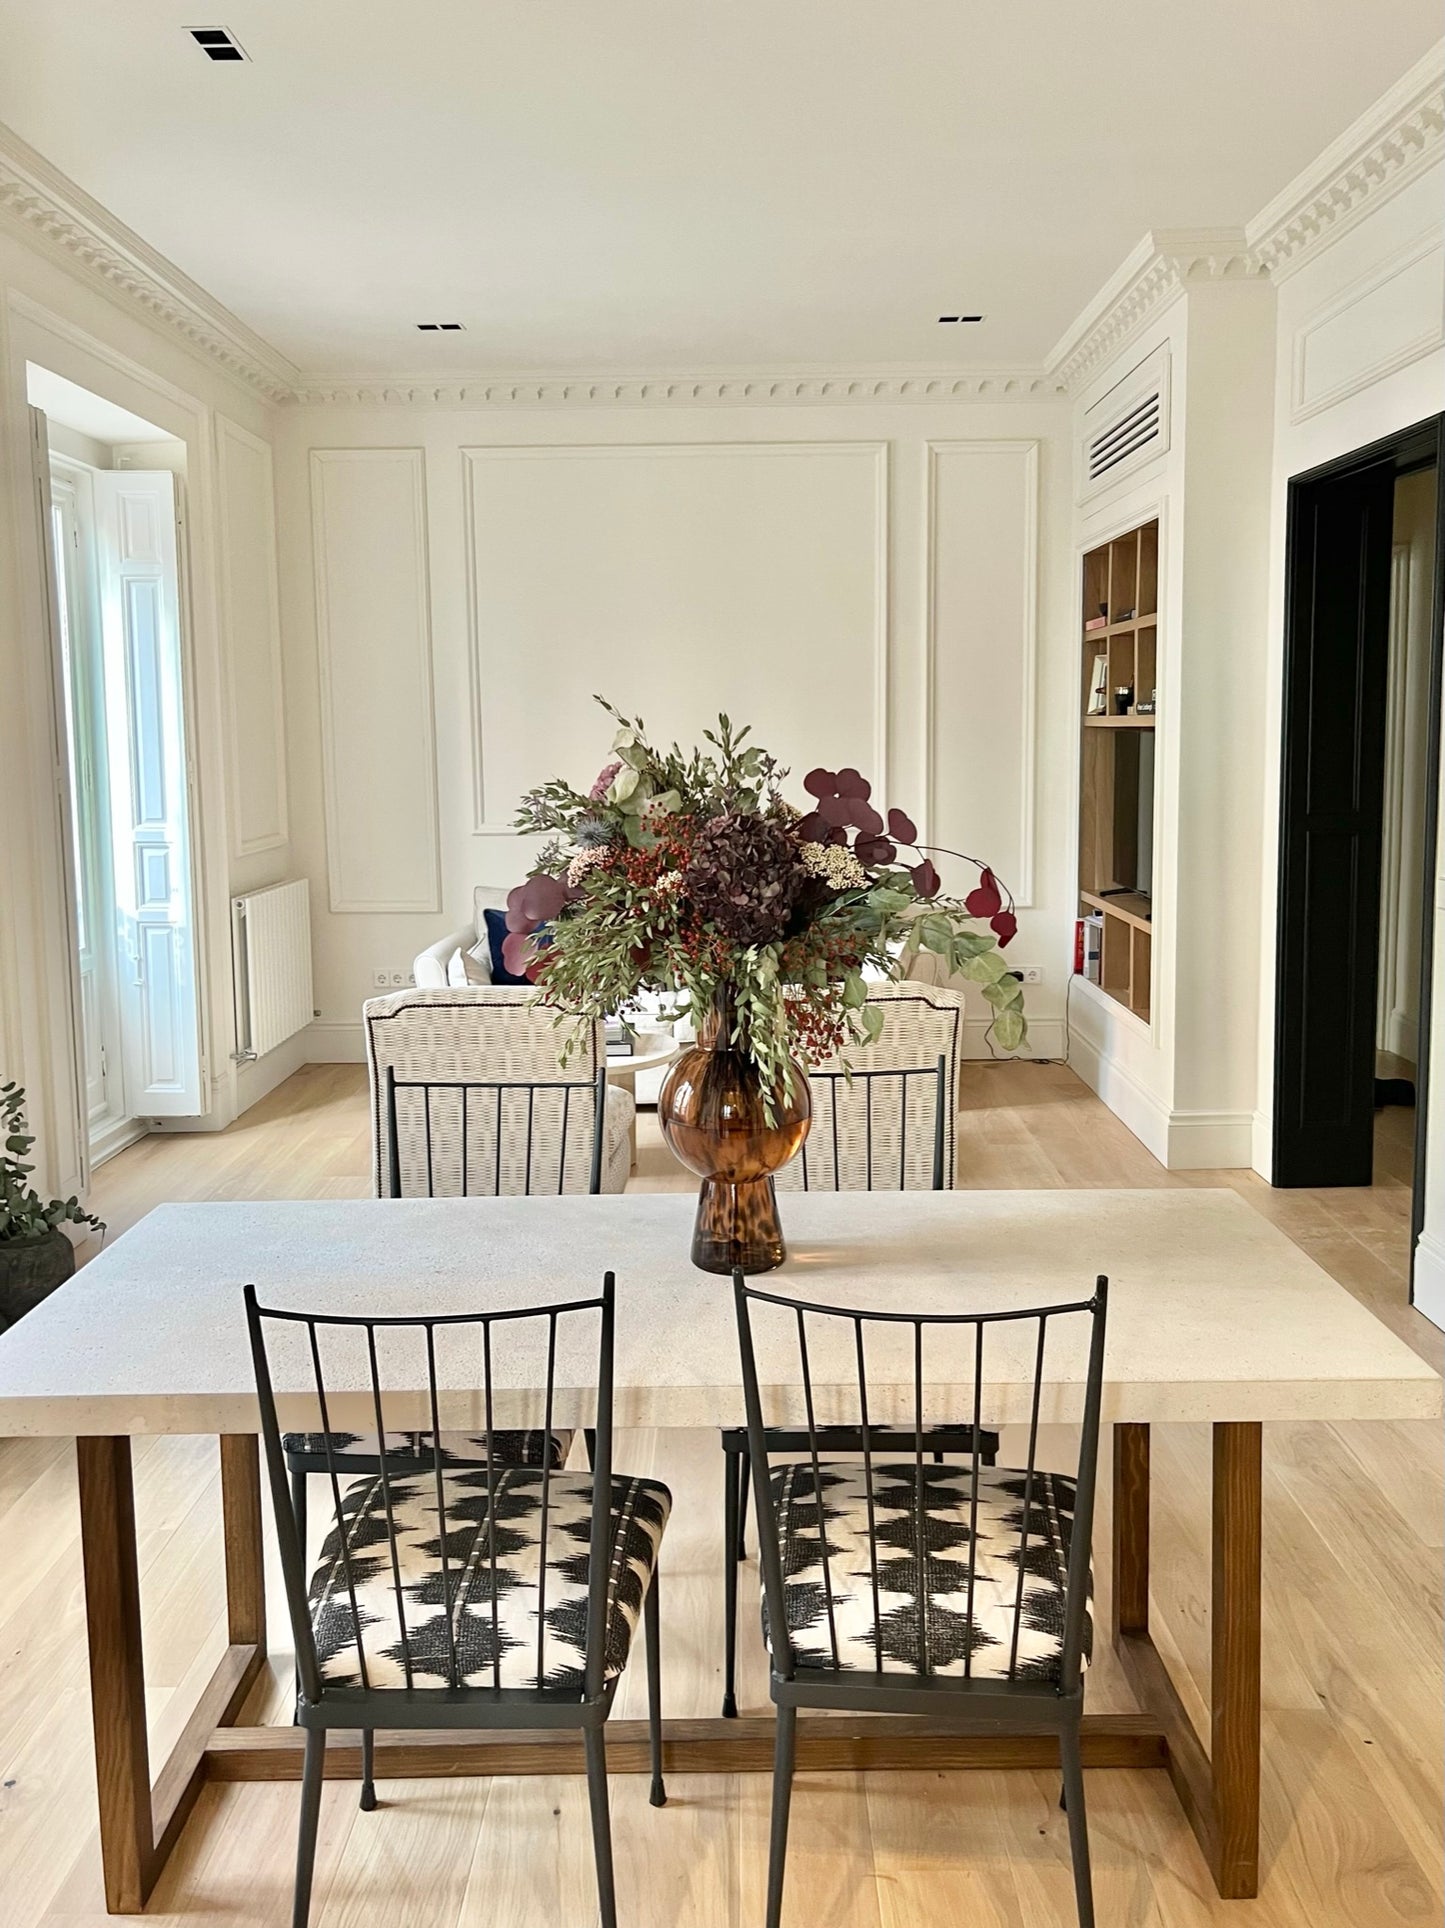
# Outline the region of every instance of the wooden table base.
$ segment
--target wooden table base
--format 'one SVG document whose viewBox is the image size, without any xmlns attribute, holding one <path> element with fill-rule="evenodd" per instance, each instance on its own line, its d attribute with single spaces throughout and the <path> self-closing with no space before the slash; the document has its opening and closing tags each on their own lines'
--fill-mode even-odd
<svg viewBox="0 0 1445 1928">
<path fill-rule="evenodd" d="M 230 1645 L 153 1788 L 149 1776 L 130 1446 L 127 1438 L 82 1438 L 77 1449 L 105 1897 L 111 1914 L 143 1909 L 204 1781 L 299 1780 L 303 1737 L 295 1727 L 238 1727 L 234 1723 L 265 1661 L 265 1603 L 258 1442 L 247 1436 L 221 1438 L 222 1495 Z M 1249 1898 L 1258 1888 L 1261 1428 L 1256 1422 L 1214 1425 L 1212 1699 L 1209 1745 L 1197 1733 L 1149 1634 L 1149 1427 L 1131 1424 L 1114 1427 L 1114 1642 L 1141 1703 L 1138 1715 L 1085 1715 L 1081 1729 L 1084 1766 L 1167 1769 L 1223 1898 Z M 1045 1734 L 950 1735 L 944 1724 L 914 1718 L 802 1716 L 798 1726 L 797 1767 L 813 1771 L 969 1768 L 1051 1768 L 1058 1765 L 1057 1739 Z M 376 1774 L 393 1778 L 582 1773 L 581 1736 L 566 1732 L 382 1732 L 376 1739 Z M 772 1771 L 772 1717 L 665 1721 L 665 1768 L 672 1774 Z M 615 1720 L 607 1728 L 608 1767 L 617 1772 L 647 1772 L 646 1723 Z M 330 1737 L 325 1763 L 328 1779 L 360 1779 L 360 1737 L 339 1731 Z"/>
</svg>

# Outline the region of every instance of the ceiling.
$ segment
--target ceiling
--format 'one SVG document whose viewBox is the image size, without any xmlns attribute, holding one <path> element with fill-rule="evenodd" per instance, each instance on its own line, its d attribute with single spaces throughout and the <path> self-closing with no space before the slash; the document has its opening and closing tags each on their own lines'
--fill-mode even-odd
<svg viewBox="0 0 1445 1928">
<path fill-rule="evenodd" d="M 173 441 L 172 433 L 38 365 L 27 363 L 27 398 L 31 405 L 42 410 L 50 423 L 66 427 L 108 447 Z"/>
<path fill-rule="evenodd" d="M 962 0 L 195 0 L 0 0 L 0 119 L 307 373 L 660 372 L 744 368 L 1007 367 L 1036 362 L 1147 229 L 1243 224 L 1430 47 L 1440 31 L 1439 0 L 1373 0 L 1365 33 L 1358 0 L 1220 0 L 1189 7 L 1152 0 L 1035 0 L 1029 8 Z M 212 64 L 183 30 L 208 24 L 230 28 L 250 60 Z M 417 321 L 463 321 L 465 333 L 419 334 Z M 982 313 L 979 325 L 940 327 L 938 315 Z"/>
</svg>

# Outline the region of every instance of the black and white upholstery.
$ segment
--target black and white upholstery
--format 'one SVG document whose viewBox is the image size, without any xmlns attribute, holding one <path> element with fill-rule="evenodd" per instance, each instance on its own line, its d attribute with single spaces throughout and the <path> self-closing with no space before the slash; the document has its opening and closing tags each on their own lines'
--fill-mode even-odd
<svg viewBox="0 0 1445 1928">
<path fill-rule="evenodd" d="M 605 1083 L 606 1055 L 602 1025 L 563 1019 L 538 1003 L 531 987 L 480 986 L 469 989 L 407 990 L 363 1003 L 371 1111 L 374 1190 L 377 1196 L 448 1197 L 623 1191 L 631 1168 L 632 1093 Z M 595 1156 L 595 1091 L 603 1079 L 601 1156 Z M 388 1102 L 387 1071 L 395 1087 L 394 1102 Z"/>
<path fill-rule="evenodd" d="M 308 1600 L 323 1684 L 378 1690 L 451 1685 L 453 1643 L 458 1683 L 463 1687 L 581 1691 L 585 1661 L 594 1481 L 590 1473 L 560 1473 L 545 1479 L 538 1468 L 505 1468 L 490 1478 L 484 1468 L 444 1469 L 440 1505 L 434 1478 L 420 1475 L 384 1485 L 379 1473 L 349 1484 L 311 1580 Z M 652 1578 L 672 1500 L 665 1485 L 617 1474 L 612 1483 L 603 1679 L 614 1680 L 624 1669 Z M 445 1513 L 451 1584 L 442 1575 L 440 1522 Z"/>
<path fill-rule="evenodd" d="M 1074 1480 L 1060 1474 L 979 1465 L 976 1497 L 970 1465 L 885 1461 L 869 1469 L 862 1462 L 822 1461 L 816 1480 L 811 1461 L 770 1468 L 770 1485 L 779 1541 L 788 1639 L 795 1667 L 850 1669 L 872 1673 L 1058 1681 L 1065 1630 L 1065 1607 L 1075 1495 Z M 1091 1621 L 1085 1614 L 1082 1655 L 1086 1664 L 1092 1645 Z M 875 1592 L 873 1555 L 875 1541 L 880 1551 Z M 772 1647 L 765 1599 L 764 1632 Z"/>
<path fill-rule="evenodd" d="M 615 1283 L 609 1272 L 598 1297 L 495 1313 L 380 1318 L 260 1307 L 253 1284 L 244 1289 L 267 1469 L 297 1663 L 297 1720 L 306 1733 L 292 1928 L 307 1928 L 328 1728 L 361 1730 L 362 1809 L 375 1808 L 374 1729 L 571 1728 L 583 1736 L 602 1928 L 616 1927 L 604 1729 L 640 1618 L 645 1635 L 652 1804 L 663 1805 L 658 1557 L 671 1503 L 666 1486 L 611 1469 Z M 287 1436 L 325 1460 L 334 1509 L 318 1563 L 308 1577 L 304 1541 L 290 1499 L 272 1368 L 273 1345 L 289 1403 L 314 1403 L 320 1430 Z M 575 1326 L 591 1318 L 598 1328 L 593 1471 L 569 1473 L 552 1463 L 570 1429 L 554 1424 L 558 1355 L 576 1362 Z M 477 1360 L 483 1433 L 447 1434 L 440 1421 Z M 426 1434 L 387 1429 L 382 1358 L 396 1399 L 432 1416 Z M 332 1418 L 353 1415 L 358 1397 L 377 1415 L 376 1433 L 342 1434 Z M 542 1426 L 506 1431 L 494 1424 L 535 1404 Z M 447 1457 L 448 1438 L 482 1448 L 478 1463 Z M 538 1463 L 509 1465 L 497 1453 L 503 1439 Z M 373 1449 L 369 1465 L 337 1451 L 337 1443 Z M 496 1411 L 504 1390 L 513 1412 Z"/>
<path fill-rule="evenodd" d="M 734 1290 L 763 1582 L 763 1629 L 777 1714 L 766 1928 L 780 1928 L 798 1707 L 933 1717 L 961 1735 L 1014 1726 L 1058 1735 L 1080 1928 L 1095 1928 L 1079 1731 L 1092 1640 L 1090 1560 L 1103 1372 L 1108 1280 L 1099 1277 L 1092 1300 L 1015 1311 L 881 1312 L 809 1303 L 757 1289 L 736 1272 Z M 983 1463 L 979 1412 L 990 1373 L 990 1343 L 1006 1355 L 1000 1373 L 1017 1379 L 1021 1359 L 1033 1358 L 1031 1395 L 1021 1387 L 1029 1420 L 1021 1465 L 1003 1468 Z M 1053 1376 L 1084 1387 L 1078 1455 L 1071 1473 L 1038 1464 L 1039 1425 L 1046 1364 L 1065 1346 L 1071 1354 Z M 809 1358 L 856 1359 L 858 1455 L 827 1459 Z M 966 1387 L 970 1383 L 974 1443 L 966 1464 L 936 1465 L 923 1449 L 929 1433 L 924 1390 L 931 1384 Z M 769 1339 L 769 1403 L 807 1416 L 804 1459 L 773 1467 L 755 1348 L 755 1323 Z M 885 1433 L 869 1422 L 881 1402 L 868 1388 L 868 1362 L 885 1354 L 895 1368 L 906 1360 L 913 1391 L 908 1426 Z M 796 1387 L 779 1368 L 779 1351 L 791 1345 L 798 1363 Z M 836 1384 L 826 1394 L 832 1418 L 840 1400 Z"/>
</svg>

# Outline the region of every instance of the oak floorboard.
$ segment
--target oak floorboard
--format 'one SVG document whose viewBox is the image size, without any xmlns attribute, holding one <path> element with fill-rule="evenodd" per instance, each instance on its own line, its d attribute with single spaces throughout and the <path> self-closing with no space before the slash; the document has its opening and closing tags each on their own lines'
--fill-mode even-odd
<svg viewBox="0 0 1445 1928">
<path fill-rule="evenodd" d="M 1438 1427 L 1420 1423 L 1266 1427 L 1264 1465 L 1264 1755 L 1261 1896 L 1221 1903 L 1164 1775 L 1113 1770 L 1087 1777 L 1099 1918 L 1126 1928 L 1418 1928 L 1441 1919 L 1441 1700 L 1439 1560 L 1445 1478 Z M 1067 1831 L 1052 1773 L 803 1774 L 794 1799 L 785 1928 L 1073 1927 Z M 103 1928 L 72 1449 L 66 1441 L 0 1441 L 0 1526 L 7 1559 L 0 1609 L 0 1912 L 3 1928 Z M 375 1814 L 359 1814 L 353 1785 L 328 1782 L 322 1801 L 313 1923 L 324 1928 L 591 1928 L 596 1900 L 583 1780 L 521 1776 L 486 1782 L 382 1782 Z M 1064 1066 L 980 1062 L 961 1078 L 958 1183 L 999 1188 L 1227 1186 L 1273 1222 L 1438 1367 L 1445 1338 L 1407 1307 L 1408 1188 L 1398 1180 L 1402 1113 L 1384 1115 L 1381 1184 L 1347 1192 L 1274 1192 L 1251 1172 L 1168 1174 Z M 296 1075 L 223 1134 L 147 1137 L 99 1170 L 95 1197 L 115 1236 L 163 1199 L 367 1196 L 370 1187 L 364 1079 L 359 1066 L 315 1066 Z M 647 1806 L 645 1776 L 618 1777 L 612 1793 L 620 1918 L 632 1928 L 749 1928 L 763 1917 L 769 1790 L 765 1775 L 672 1776 L 666 1810 Z M 160 1760 L 225 1640 L 216 1442 L 137 1439 L 134 1460 L 152 1745 Z M 639 1431 L 618 1436 L 617 1462 L 667 1479 L 675 1497 L 664 1557 L 664 1710 L 670 1715 L 716 1715 L 721 1691 L 721 1453 L 710 1435 Z M 172 1928 L 284 1928 L 289 1919 L 296 1808 L 293 1783 L 207 1786 L 146 1914 Z M 1208 1427 L 1154 1427 L 1153 1633 L 1187 1703 L 1201 1717 L 1209 1695 Z M 268 1663 L 251 1694 L 247 1718 L 286 1720 L 292 1674 L 280 1576 L 267 1522 Z M 767 1709 L 755 1556 L 739 1574 L 739 1698 L 744 1713 Z M 634 1188 L 672 1190 L 688 1186 L 644 1114 Z M 1126 1711 L 1129 1689 L 1103 1640 L 1088 1685 L 1096 1711 Z M 618 1712 L 641 1717 L 646 1683 L 638 1666 L 623 1685 Z M 1108 1621 L 1109 1560 L 1096 1557 L 1096 1625 Z M 1101 1485 L 1097 1546 L 1108 1546 L 1109 1481 Z M 1042 1458 L 1070 1447 L 1044 1434 Z"/>
</svg>

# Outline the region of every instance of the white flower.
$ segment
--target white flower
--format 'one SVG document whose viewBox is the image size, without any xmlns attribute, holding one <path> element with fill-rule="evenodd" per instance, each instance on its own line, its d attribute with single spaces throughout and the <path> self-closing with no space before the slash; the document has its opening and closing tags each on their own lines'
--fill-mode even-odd
<svg viewBox="0 0 1445 1928">
<path fill-rule="evenodd" d="M 682 885 L 682 871 L 674 870 L 660 873 L 656 879 L 653 887 L 656 892 L 664 894 L 674 892 Z"/>
<path fill-rule="evenodd" d="M 799 848 L 804 868 L 827 883 L 831 889 L 842 890 L 863 887 L 869 882 L 867 873 L 859 859 L 842 845 L 805 843 Z"/>
<path fill-rule="evenodd" d="M 593 846 L 583 848 L 575 852 L 568 863 L 566 875 L 568 884 L 574 887 L 580 885 L 587 871 L 603 860 L 608 853 L 608 846 Z"/>
</svg>

